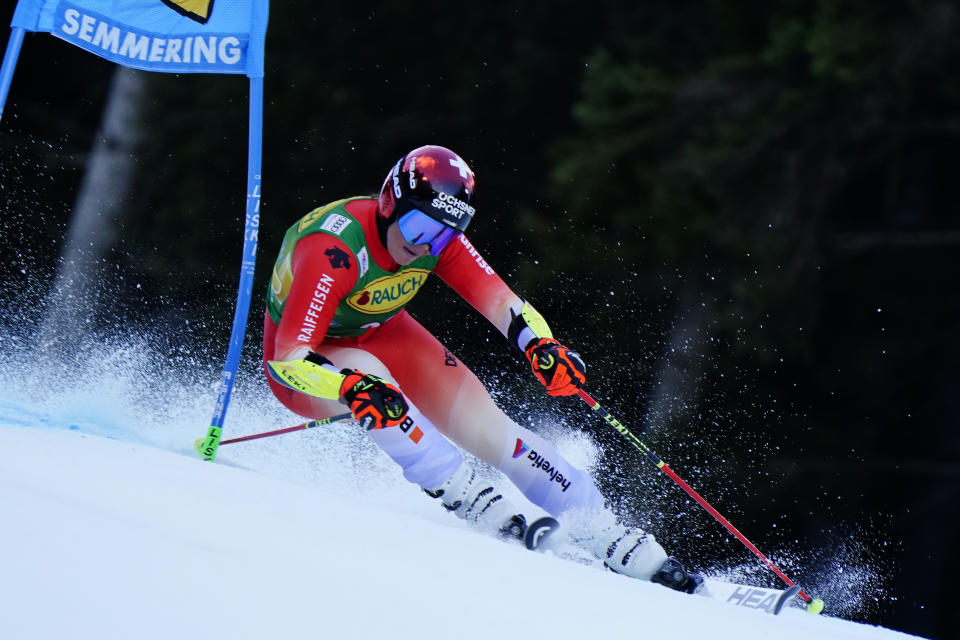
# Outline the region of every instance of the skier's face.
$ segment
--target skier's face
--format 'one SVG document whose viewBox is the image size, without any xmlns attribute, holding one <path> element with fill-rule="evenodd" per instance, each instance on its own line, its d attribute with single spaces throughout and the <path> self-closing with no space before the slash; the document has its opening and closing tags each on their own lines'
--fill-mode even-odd
<svg viewBox="0 0 960 640">
<path fill-rule="evenodd" d="M 430 254 L 431 248 L 429 243 L 423 243 L 415 245 L 411 245 L 405 240 L 399 229 L 398 222 L 393 222 L 387 229 L 387 249 L 391 256 L 399 265 L 403 266 L 408 264 L 418 258 Z"/>
</svg>

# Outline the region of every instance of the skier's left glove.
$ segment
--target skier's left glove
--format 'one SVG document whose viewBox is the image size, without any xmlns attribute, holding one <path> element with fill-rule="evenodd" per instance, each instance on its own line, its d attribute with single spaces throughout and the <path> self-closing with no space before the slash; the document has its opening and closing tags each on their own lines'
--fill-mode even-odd
<svg viewBox="0 0 960 640">
<path fill-rule="evenodd" d="M 378 377 L 355 370 L 345 369 L 340 372 L 346 376 L 340 388 L 341 400 L 347 404 L 354 416 L 366 430 L 379 429 L 397 426 L 406 418 L 409 407 L 402 393 L 398 388 Z"/>
<path fill-rule="evenodd" d="M 585 382 L 585 372 L 586 366 L 578 354 L 564 346 L 552 338 L 540 338 L 527 347 L 525 354 L 532 367 L 534 374 L 540 382 L 546 386 L 548 395 L 561 396 L 573 395 Z"/>
</svg>

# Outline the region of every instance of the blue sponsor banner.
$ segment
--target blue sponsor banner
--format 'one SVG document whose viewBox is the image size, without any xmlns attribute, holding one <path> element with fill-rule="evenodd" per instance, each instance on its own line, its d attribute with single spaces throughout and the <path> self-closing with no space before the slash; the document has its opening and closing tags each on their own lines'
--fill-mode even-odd
<svg viewBox="0 0 960 640">
<path fill-rule="evenodd" d="M 175 73 L 212 73 L 245 74 L 250 77 L 263 77 L 263 53 L 269 0 L 126 0 L 19 0 L 11 25 L 31 31 L 43 31 L 121 65 L 144 70 Z"/>
</svg>

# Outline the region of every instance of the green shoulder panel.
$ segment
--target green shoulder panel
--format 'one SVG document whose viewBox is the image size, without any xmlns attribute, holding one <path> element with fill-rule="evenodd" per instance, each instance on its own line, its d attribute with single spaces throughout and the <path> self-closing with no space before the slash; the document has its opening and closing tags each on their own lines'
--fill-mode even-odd
<svg viewBox="0 0 960 640">
<path fill-rule="evenodd" d="M 333 202 L 313 210 L 289 227 L 284 236 L 273 270 L 267 296 L 267 310 L 274 322 L 279 324 L 283 309 L 293 281 L 292 266 L 292 257 L 296 244 L 304 237 L 313 233 L 326 232 L 342 238 L 351 248 L 353 243 L 347 241 L 344 236 L 359 236 L 359 241 L 363 243 L 363 233 L 359 223 L 345 211 L 344 205 L 356 197 Z"/>
<path fill-rule="evenodd" d="M 369 327 L 381 324 L 399 312 L 417 293 L 437 264 L 439 257 L 427 255 L 393 272 L 380 268 L 369 255 L 363 228 L 343 207 L 357 197 L 338 201 L 313 210 L 287 230 L 275 265 L 267 298 L 267 309 L 273 321 L 279 323 L 293 278 L 292 274 L 291 259 L 295 245 L 302 238 L 312 233 L 326 233 L 336 236 L 348 246 L 358 267 L 358 279 L 356 285 L 339 304 L 327 333 L 331 336 L 359 336 Z"/>
</svg>

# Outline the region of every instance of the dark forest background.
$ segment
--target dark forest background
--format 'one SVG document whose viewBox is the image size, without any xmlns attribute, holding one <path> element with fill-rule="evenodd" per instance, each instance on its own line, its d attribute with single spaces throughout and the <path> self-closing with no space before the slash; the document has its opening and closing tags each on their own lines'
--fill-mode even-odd
<svg viewBox="0 0 960 640">
<path fill-rule="evenodd" d="M 861 605 L 842 614 L 942 639 L 954 634 L 960 485 L 960 205 L 956 196 L 960 144 L 960 5 L 944 1 L 699 2 L 693 3 L 551 2 L 413 5 L 391 1 L 336 7 L 294 0 L 273 3 L 267 40 L 261 243 L 245 363 L 257 366 L 263 291 L 284 229 L 313 207 L 338 198 L 377 191 L 388 169 L 407 150 L 429 142 L 454 148 L 478 175 L 478 212 L 469 237 L 502 276 L 549 318 L 557 337 L 579 350 L 589 365 L 589 390 L 793 577 L 832 604 L 851 594 Z M 123 304 L 97 309 L 99 326 L 119 317 L 178 329 L 187 317 L 204 328 L 184 339 L 206 341 L 215 366 L 225 351 L 236 289 L 246 182 L 247 84 L 242 77 L 143 75 L 134 185 L 121 215 L 103 221 L 120 234 L 99 275 Z M 27 35 L 2 125 L 3 302 L 31 317 L 41 307 L 114 74 L 114 66 L 46 35 Z M 454 295 L 435 283 L 415 300 L 411 310 L 484 378 L 512 416 L 535 425 L 550 417 L 599 441 L 602 488 L 630 519 L 653 528 L 672 552 L 700 568 L 729 558 L 750 565 L 752 556 L 615 434 L 574 401 L 546 400 L 515 353 Z"/>
</svg>

